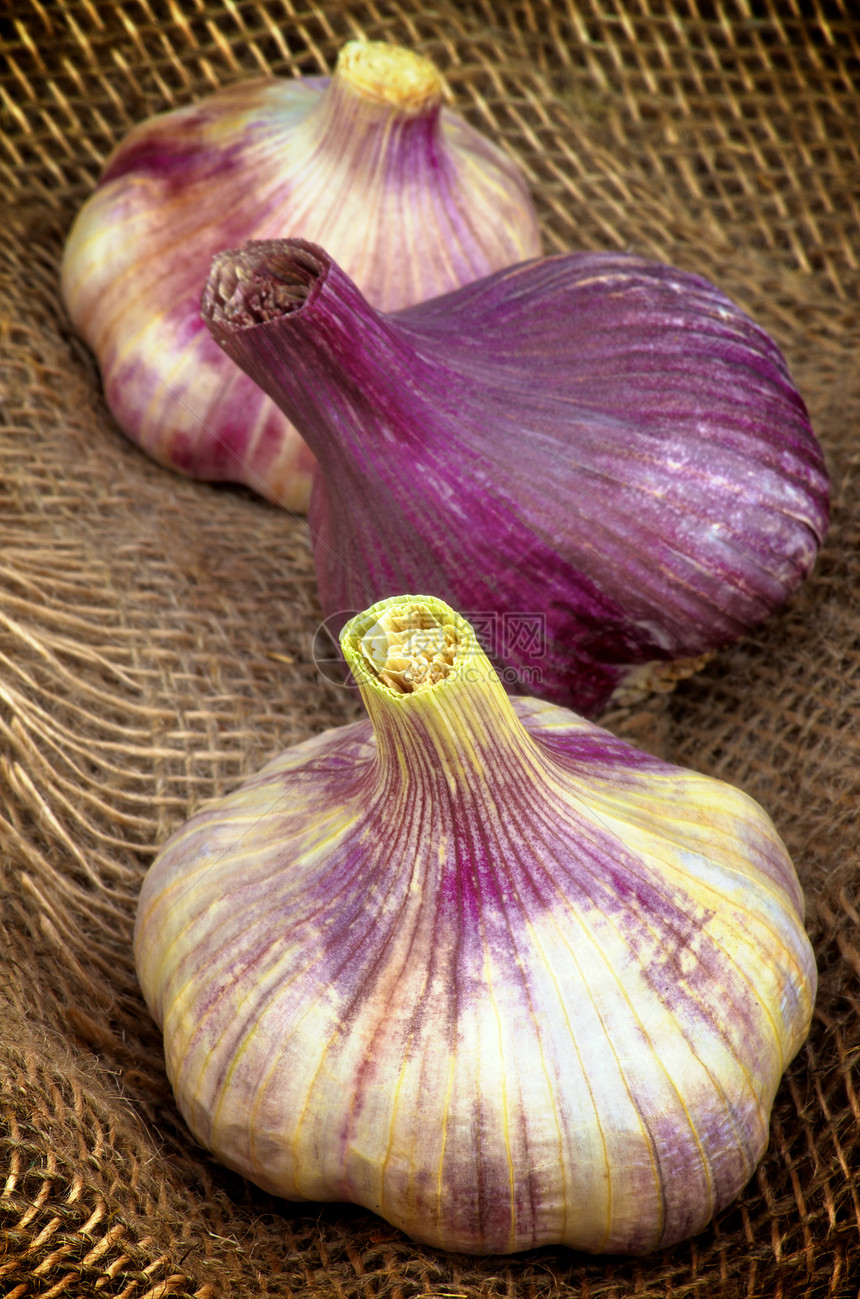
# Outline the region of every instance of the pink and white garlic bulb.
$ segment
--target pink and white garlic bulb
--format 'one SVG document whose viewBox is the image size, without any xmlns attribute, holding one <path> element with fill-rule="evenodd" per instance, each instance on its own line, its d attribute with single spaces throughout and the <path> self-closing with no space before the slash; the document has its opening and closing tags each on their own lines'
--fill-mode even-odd
<svg viewBox="0 0 860 1299">
<path fill-rule="evenodd" d="M 137 968 L 147 1003 L 164 1032 L 167 1067 L 180 1109 L 194 1134 L 224 1162 L 272 1193 L 294 1200 L 345 1200 L 366 1206 L 421 1242 L 461 1252 L 504 1253 L 557 1243 L 592 1252 L 644 1253 L 698 1232 L 745 1185 L 767 1145 L 770 1109 L 782 1074 L 808 1033 L 816 985 L 815 961 L 802 923 L 803 898 L 792 864 L 766 812 L 736 788 L 649 757 L 573 713 L 535 698 L 508 698 L 467 621 L 434 597 L 386 599 L 348 623 L 341 640 L 370 717 L 326 732 L 273 759 L 257 776 L 196 815 L 165 844 L 142 885 L 135 940 Z"/>
<path fill-rule="evenodd" d="M 243 81 L 182 109 L 157 116 L 135 127 L 110 157 L 97 189 L 78 215 L 67 241 L 62 268 L 62 292 L 73 324 L 99 361 L 108 405 L 125 433 L 161 463 L 203 479 L 240 481 L 288 508 L 301 511 L 307 506 L 314 457 L 282 412 L 222 356 L 199 317 L 200 298 L 213 254 L 247 239 L 300 234 L 327 244 L 376 306 L 390 311 L 442 293 L 541 251 L 536 214 L 521 174 L 506 154 L 442 103 L 442 79 L 428 58 L 387 43 L 352 41 L 342 49 L 333 77 Z"/>
</svg>

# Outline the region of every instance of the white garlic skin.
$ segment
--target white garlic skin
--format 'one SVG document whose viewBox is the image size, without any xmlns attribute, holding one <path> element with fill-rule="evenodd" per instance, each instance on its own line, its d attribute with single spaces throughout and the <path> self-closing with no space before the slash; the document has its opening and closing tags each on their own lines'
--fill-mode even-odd
<svg viewBox="0 0 860 1299">
<path fill-rule="evenodd" d="M 167 843 L 145 879 L 138 916 L 135 957 L 147 1003 L 164 1030 L 168 1072 L 189 1128 L 224 1162 L 267 1190 L 293 1200 L 346 1200 L 364 1205 L 421 1242 L 460 1252 L 507 1253 L 557 1243 L 592 1252 L 644 1253 L 695 1233 L 740 1192 L 767 1146 L 770 1108 L 782 1073 L 808 1034 L 817 977 L 795 872 L 770 821 L 752 800 L 729 785 L 658 762 L 564 709 L 533 699 L 508 700 L 473 641 L 455 676 L 408 695 L 359 679 L 372 720 L 325 733 L 282 754 L 239 790 L 199 813 Z M 355 643 L 376 621 L 365 615 Z"/>
<path fill-rule="evenodd" d="M 314 459 L 301 438 L 273 403 L 224 356 L 199 319 L 200 298 L 214 253 L 252 239 L 304 234 L 331 248 L 374 305 L 390 311 L 430 298 L 541 251 L 537 217 L 523 179 L 510 158 L 455 113 L 441 107 L 442 81 L 430 61 L 401 47 L 354 41 L 344 46 L 333 78 L 245 80 L 190 106 L 152 118 L 134 128 L 109 159 L 99 186 L 78 215 L 63 251 L 62 292 L 72 323 L 98 359 L 109 407 L 124 431 L 157 461 L 200 478 L 239 481 L 289 509 L 306 510 Z"/>
</svg>

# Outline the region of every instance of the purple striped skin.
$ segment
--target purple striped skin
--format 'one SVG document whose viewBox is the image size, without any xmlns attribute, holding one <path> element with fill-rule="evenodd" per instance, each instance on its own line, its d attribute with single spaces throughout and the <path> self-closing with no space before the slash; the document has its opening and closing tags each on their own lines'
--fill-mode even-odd
<svg viewBox="0 0 860 1299">
<path fill-rule="evenodd" d="M 390 311 L 444 292 L 541 250 L 536 214 L 520 173 L 503 153 L 454 113 L 440 106 L 441 84 L 432 69 L 427 101 L 418 112 L 411 103 L 400 110 L 362 94 L 339 70 L 333 78 L 258 79 L 227 87 L 194 105 L 154 117 L 135 127 L 112 154 L 98 187 L 77 218 L 64 251 L 62 290 L 72 322 L 99 360 L 109 407 L 126 434 L 159 462 L 201 479 L 239 481 L 290 509 L 307 510 L 313 455 L 279 409 L 225 359 L 199 318 L 200 296 L 214 253 L 248 239 L 301 234 L 326 241 L 375 305 Z M 407 64 L 417 56 L 397 49 Z"/>
<path fill-rule="evenodd" d="M 828 525 L 828 480 L 820 448 L 776 344 L 711 283 L 670 267 L 621 253 L 566 253 L 509 268 L 443 297 L 390 315 L 374 311 L 326 251 L 292 239 L 252 245 L 215 258 L 202 312 L 223 349 L 285 409 L 320 461 L 309 515 L 322 605 L 327 617 L 407 589 L 432 589 L 455 607 L 473 612 L 538 613 L 546 616 L 546 652 L 538 661 L 515 648 L 498 658 L 508 683 L 595 716 L 631 664 L 696 657 L 729 643 L 776 610 L 810 571 Z M 276 308 L 266 297 L 291 272 L 305 279 L 308 298 Z M 236 288 L 237 267 L 250 281 Z"/>
<path fill-rule="evenodd" d="M 696 1233 L 742 1189 L 766 1146 L 770 1111 L 780 1076 L 808 1033 L 816 984 L 815 961 L 802 925 L 803 898 L 791 863 L 766 813 L 739 790 L 649 757 L 565 709 L 534 699 L 509 699 L 464 621 L 429 597 L 405 597 L 456 619 L 462 645 L 451 676 L 421 694 L 397 695 L 361 666 L 355 647 L 381 606 L 350 622 L 343 645 L 368 709 L 370 720 L 327 732 L 278 756 L 239 790 L 200 812 L 166 843 L 143 883 L 135 942 L 139 976 L 151 1012 L 164 1029 L 168 1071 L 182 1112 L 194 1134 L 224 1162 L 270 1192 L 295 1200 L 345 1200 L 365 1205 L 421 1242 L 462 1252 L 505 1253 L 558 1243 L 593 1252 L 644 1253 Z"/>
</svg>

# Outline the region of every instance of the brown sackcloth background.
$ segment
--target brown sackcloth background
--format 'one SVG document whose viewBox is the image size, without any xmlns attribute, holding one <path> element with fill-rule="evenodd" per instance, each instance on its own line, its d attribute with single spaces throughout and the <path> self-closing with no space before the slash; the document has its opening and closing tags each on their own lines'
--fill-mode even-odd
<svg viewBox="0 0 860 1299">
<path fill-rule="evenodd" d="M 857 858 L 860 797 L 860 513 L 860 316 L 860 19 L 849 0 L 341 0 L 14 0 L 3 11 L 0 121 L 3 411 L 0 528 L 0 1211 L 0 1295 L 139 1299 L 271 1296 L 401 1299 L 490 1297 L 856 1299 L 860 1285 L 860 865 Z M 430 55 L 444 71 L 454 104 L 522 162 L 540 206 L 549 248 L 626 248 L 708 274 L 773 333 L 785 351 L 825 447 L 834 480 L 833 529 L 814 576 L 786 610 L 673 693 L 614 710 L 609 723 L 674 760 L 740 784 L 767 807 L 785 837 L 806 890 L 822 985 L 810 1041 L 788 1072 L 775 1104 L 770 1149 L 743 1197 L 695 1240 L 644 1260 L 590 1259 L 556 1247 L 513 1258 L 474 1259 L 415 1246 L 372 1214 L 349 1206 L 292 1205 L 271 1199 L 216 1165 L 184 1130 L 165 1079 L 161 1046 L 138 991 L 129 948 L 137 892 L 157 845 L 204 799 L 233 786 L 279 749 L 356 715 L 356 702 L 315 670 L 310 641 L 319 617 L 305 524 L 242 490 L 189 482 L 151 463 L 123 438 L 105 411 L 94 361 L 72 336 L 56 290 L 61 241 L 111 147 L 134 122 L 246 75 L 326 72 L 344 40 L 358 36 L 406 43 Z"/>
</svg>

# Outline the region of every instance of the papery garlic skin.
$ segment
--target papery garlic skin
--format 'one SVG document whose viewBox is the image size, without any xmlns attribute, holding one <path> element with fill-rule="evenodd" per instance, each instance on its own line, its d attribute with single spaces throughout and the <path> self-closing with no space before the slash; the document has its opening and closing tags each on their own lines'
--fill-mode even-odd
<svg viewBox="0 0 860 1299">
<path fill-rule="evenodd" d="M 588 1251 L 643 1253 L 697 1232 L 742 1189 L 767 1145 L 770 1111 L 780 1076 L 808 1034 L 817 977 L 795 871 L 768 817 L 751 799 L 728 785 L 657 761 L 568 711 L 534 699 L 509 700 L 466 622 L 437 599 L 419 596 L 385 600 L 349 623 L 342 640 L 370 719 L 323 734 L 282 754 L 240 789 L 197 814 L 168 841 L 145 878 L 134 947 L 143 992 L 164 1033 L 168 1072 L 181 1110 L 195 1135 L 223 1161 L 269 1191 L 294 1200 L 346 1200 L 365 1205 L 419 1241 L 461 1252 L 504 1253 L 557 1243 Z M 424 638 L 413 659 L 405 628 Z"/>
<path fill-rule="evenodd" d="M 459 610 L 496 618 L 496 656 L 508 684 L 596 716 L 633 664 L 699 658 L 734 640 L 777 609 L 810 572 L 828 523 L 828 480 L 823 455 L 782 355 L 768 335 L 706 279 L 622 253 L 565 253 L 512 267 L 444 296 L 397 313 L 376 312 L 323 248 L 287 239 L 218 254 L 204 295 L 203 312 L 224 350 L 278 402 L 302 431 L 320 461 L 309 517 L 321 603 L 327 619 L 404 590 L 432 589 Z M 537 645 L 505 634 L 516 618 L 541 620 Z"/>
<path fill-rule="evenodd" d="M 97 189 L 82 209 L 67 240 L 62 267 L 62 292 L 73 324 L 98 358 L 109 406 L 123 430 L 157 461 L 197 477 L 242 482 L 290 509 L 306 510 L 314 457 L 281 412 L 222 356 L 198 318 L 200 297 L 213 253 L 247 239 L 303 234 L 329 245 L 374 303 L 389 311 L 434 296 L 541 250 L 536 214 L 520 172 L 502 151 L 442 104 L 442 82 L 432 62 L 411 51 L 382 43 L 352 41 L 343 48 L 333 77 L 247 81 L 221 90 L 197 104 L 155 117 L 135 127 L 110 157 Z"/>
</svg>

